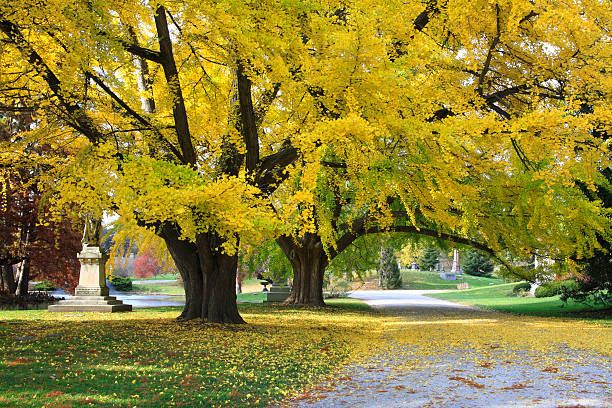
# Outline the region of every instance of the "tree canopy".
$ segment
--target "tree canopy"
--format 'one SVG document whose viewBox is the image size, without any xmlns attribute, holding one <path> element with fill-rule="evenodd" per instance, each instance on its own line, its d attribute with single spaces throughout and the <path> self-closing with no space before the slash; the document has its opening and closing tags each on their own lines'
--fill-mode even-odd
<svg viewBox="0 0 612 408">
<path fill-rule="evenodd" d="M 597 237 L 609 239 L 610 219 L 598 201 L 588 201 L 575 185 L 577 180 L 592 190 L 603 179 L 597 169 L 609 165 L 605 142 L 592 135 L 595 128 L 610 128 L 609 31 L 611 8 L 599 0 L 558 2 L 486 1 L 405 2 L 383 1 L 172 1 L 157 3 L 112 1 L 37 2 L 9 0 L 0 5 L 0 106 L 10 109 L 29 109 L 41 118 L 37 137 L 78 152 L 69 167 L 48 181 L 57 191 L 50 199 L 55 205 L 84 212 L 114 211 L 126 221 L 149 228 L 163 238 L 185 282 L 188 302 L 182 316 L 221 322 L 241 322 L 233 297 L 238 245 L 279 235 L 289 242 L 314 242 L 329 255 L 341 250 L 361 234 L 389 230 L 417 233 L 476 245 L 489 250 L 540 248 L 562 255 L 591 253 L 598 246 Z M 14 161 L 14 151 L 2 148 L 1 163 Z M 592 109 L 579 111 L 585 100 Z"/>
</svg>

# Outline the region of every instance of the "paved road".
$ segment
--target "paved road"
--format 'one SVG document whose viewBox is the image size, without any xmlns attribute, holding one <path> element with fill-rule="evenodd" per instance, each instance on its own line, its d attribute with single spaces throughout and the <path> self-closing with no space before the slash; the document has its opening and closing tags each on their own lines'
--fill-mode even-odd
<svg viewBox="0 0 612 408">
<path fill-rule="evenodd" d="M 571 321 L 521 317 L 483 310 L 423 296 L 427 291 L 357 291 L 352 296 L 397 317 L 387 331 L 385 351 L 378 353 L 362 363 L 344 369 L 334 375 L 329 382 L 318 385 L 282 406 L 296 408 L 331 407 L 335 408 L 364 407 L 368 408 L 419 407 L 514 407 L 561 408 L 612 407 L 612 363 L 610 343 L 612 339 L 612 329 Z M 600 348 L 589 347 L 599 341 Z"/>
<path fill-rule="evenodd" d="M 473 309 L 472 307 L 430 297 L 425 296 L 426 294 L 444 292 L 439 290 L 388 290 L 384 291 L 372 290 L 367 291 L 357 291 L 352 293 L 350 297 L 362 300 L 374 308 L 383 309 L 396 312 L 401 313 L 402 309 L 417 309 L 421 308 L 432 309 Z"/>
</svg>

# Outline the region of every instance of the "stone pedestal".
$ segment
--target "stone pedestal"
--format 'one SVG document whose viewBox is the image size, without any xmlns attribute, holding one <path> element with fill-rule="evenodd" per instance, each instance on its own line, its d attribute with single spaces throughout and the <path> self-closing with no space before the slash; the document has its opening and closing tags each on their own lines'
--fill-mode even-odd
<svg viewBox="0 0 612 408">
<path fill-rule="evenodd" d="M 79 280 L 79 284 L 76 288 L 74 297 L 61 301 L 54 305 L 48 306 L 48 311 L 55 312 L 105 312 L 110 313 L 114 312 L 131 311 L 133 306 L 126 304 L 112 296 L 109 296 L 109 289 L 106 285 L 105 266 L 108 256 L 100 251 L 99 247 L 85 246 L 82 252 L 77 256 L 81 264 Z"/>
<path fill-rule="evenodd" d="M 442 272 L 439 274 L 440 278 L 441 278 L 445 280 L 456 280 L 456 274 L 452 272 Z"/>
<path fill-rule="evenodd" d="M 266 298 L 263 302 L 283 302 L 289 297 L 290 293 L 290 288 L 286 285 L 281 287 L 280 284 L 275 282 L 272 285 L 269 291 L 266 294 L 265 292 Z"/>
</svg>

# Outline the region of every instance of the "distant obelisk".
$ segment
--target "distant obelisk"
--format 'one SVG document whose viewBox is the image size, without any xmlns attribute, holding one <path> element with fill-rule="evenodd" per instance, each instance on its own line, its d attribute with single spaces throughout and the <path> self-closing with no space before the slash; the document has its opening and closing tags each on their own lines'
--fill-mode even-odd
<svg viewBox="0 0 612 408">
<path fill-rule="evenodd" d="M 460 274 L 462 274 L 462 271 L 460 267 L 459 254 L 458 250 L 454 248 L 453 253 L 453 262 L 451 270 L 451 273 Z"/>
<path fill-rule="evenodd" d="M 61 301 L 48 307 L 48 311 L 55 312 L 105 312 L 110 313 L 114 312 L 131 311 L 133 306 L 121 302 L 113 296 L 109 296 L 109 289 L 106 284 L 105 265 L 109 256 L 100 248 L 102 233 L 101 219 L 87 216 L 85 222 L 84 234 L 82 239 L 83 249 L 77 256 L 81 264 L 79 279 L 79 283 L 75 290 L 75 296 L 69 299 Z"/>
</svg>

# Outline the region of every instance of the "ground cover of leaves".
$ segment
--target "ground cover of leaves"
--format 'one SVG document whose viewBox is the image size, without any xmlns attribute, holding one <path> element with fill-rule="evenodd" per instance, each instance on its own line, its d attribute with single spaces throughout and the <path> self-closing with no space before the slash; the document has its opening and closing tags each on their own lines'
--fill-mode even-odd
<svg viewBox="0 0 612 408">
<path fill-rule="evenodd" d="M 348 361 L 365 356 L 380 340 L 381 322 L 375 313 L 359 308 L 354 301 L 347 301 L 344 306 L 321 309 L 299 309 L 265 305 L 240 305 L 242 315 L 249 324 L 221 326 L 194 322 L 179 323 L 175 321 L 179 308 L 138 309 L 131 313 L 119 314 L 69 313 L 63 314 L 40 311 L 0 311 L 0 406 L 5 407 L 157 407 L 161 406 L 210 407 L 262 407 L 297 392 Z"/>
<path fill-rule="evenodd" d="M 342 408 L 355 407 L 505 407 L 577 408 L 612 406 L 612 329 L 609 325 L 563 319 L 522 316 L 470 308 L 446 307 L 400 307 L 387 310 L 396 317 L 384 321 L 384 334 L 387 344 L 378 354 L 342 370 L 328 381 L 309 388 L 306 392 L 285 402 L 282 406 L 303 408 L 326 407 Z"/>
</svg>

